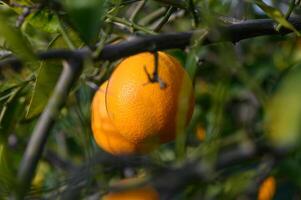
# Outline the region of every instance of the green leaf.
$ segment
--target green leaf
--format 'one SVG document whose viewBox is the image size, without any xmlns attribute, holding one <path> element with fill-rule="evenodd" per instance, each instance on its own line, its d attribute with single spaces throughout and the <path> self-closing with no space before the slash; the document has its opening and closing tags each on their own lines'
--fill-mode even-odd
<svg viewBox="0 0 301 200">
<path fill-rule="evenodd" d="M 195 76 L 197 71 L 198 63 L 198 58 L 205 54 L 206 53 L 206 49 L 202 47 L 198 48 L 196 48 L 191 51 L 187 56 L 185 64 L 185 67 L 191 79 L 194 79 Z"/>
<path fill-rule="evenodd" d="M 173 50 L 168 50 L 167 52 L 176 58 L 177 58 L 177 59 L 182 65 L 182 66 L 186 67 L 185 64 L 187 56 L 187 55 L 183 50 L 175 49 L 171 49 Z"/>
<path fill-rule="evenodd" d="M 26 22 L 30 24 L 35 28 L 41 30 L 45 32 L 51 33 L 55 33 L 59 31 L 59 23 L 58 18 L 55 14 L 42 10 L 40 10 L 38 11 L 32 15 L 29 16 L 26 20 Z"/>
<path fill-rule="evenodd" d="M 37 77 L 33 91 L 32 97 L 30 103 L 26 116 L 27 120 L 38 115 L 42 112 L 47 103 L 52 92 L 55 86 L 61 71 L 62 67 L 58 62 L 54 61 L 50 61 L 46 62 L 42 62 L 39 70 L 38 77 Z"/>
<path fill-rule="evenodd" d="M 4 4 L 0 4 L 0 40 L 3 40 L 8 48 L 23 60 L 34 60 L 35 58 L 34 54 L 30 46 L 28 41 L 26 41 L 25 37 L 23 37 L 22 33 L 10 23 L 10 18 L 12 18 L 12 11 L 9 7 Z"/>
<path fill-rule="evenodd" d="M 254 170 L 249 170 L 236 174 L 235 174 L 227 179 L 223 185 L 223 189 L 224 189 L 223 193 L 225 199 L 233 199 L 246 190 L 246 189 L 255 177 L 256 173 L 256 171 Z M 227 198 L 225 198 L 226 195 Z"/>
<path fill-rule="evenodd" d="M 4 144 L 0 140 L 0 194 L 7 194 L 8 192 L 12 190 L 13 186 L 14 175 L 13 175 L 11 166 L 9 165 L 11 164 L 9 161 L 8 156 L 12 156 L 8 151 Z M 1 196 L 0 198 L 2 199 Z"/>
<path fill-rule="evenodd" d="M 65 0 L 64 4 L 66 9 L 73 24 L 83 39 L 86 43 L 91 44 L 96 38 L 100 29 L 103 18 L 105 12 L 106 2 L 105 0 Z"/>
<path fill-rule="evenodd" d="M 288 21 L 287 20 L 283 14 L 277 9 L 266 4 L 261 0 L 255 0 L 256 5 L 258 6 L 270 17 L 283 26 L 293 31 L 299 36 L 300 36 L 300 34 L 298 30 Z"/>
<path fill-rule="evenodd" d="M 301 130 L 301 124 L 300 126 L 301 118 L 301 95 L 300 91 L 301 77 L 301 66 L 297 66 L 285 77 L 278 90 L 269 103 L 266 111 L 265 122 L 267 138 L 271 141 L 273 145 L 280 148 L 284 148 L 294 146 L 299 142 Z"/>
</svg>

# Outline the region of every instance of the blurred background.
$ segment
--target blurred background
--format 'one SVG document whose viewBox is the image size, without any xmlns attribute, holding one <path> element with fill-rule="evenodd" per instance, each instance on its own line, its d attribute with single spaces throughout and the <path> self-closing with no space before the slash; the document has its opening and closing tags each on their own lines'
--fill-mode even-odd
<svg viewBox="0 0 301 200">
<path fill-rule="evenodd" d="M 62 69 L 62 60 L 40 61 L 33 56 L 35 52 L 59 48 L 73 50 L 88 46 L 96 54 L 100 53 L 104 45 L 118 43 L 136 36 L 197 30 L 205 32 L 209 30 L 215 33 L 211 37 L 220 37 L 219 27 L 265 18 L 273 19 L 277 28 L 286 27 L 294 32 L 287 35 L 264 36 L 246 39 L 235 43 L 223 42 L 203 45 L 201 39 L 192 40 L 192 44 L 185 49 L 172 49 L 166 51 L 179 59 L 193 80 L 196 100 L 193 117 L 185 132 L 185 137 L 164 145 L 147 156 L 115 157 L 108 154 L 98 147 L 93 140 L 90 123 L 90 107 L 92 98 L 99 85 L 109 77 L 119 60 L 114 62 L 86 59 L 80 76 L 73 86 L 63 107 L 57 114 L 55 123 L 51 131 L 26 199 L 97 199 L 112 190 L 113 183 L 124 178 L 136 176 L 144 177 L 143 182 L 151 184 L 159 192 L 161 199 L 257 199 L 262 181 L 271 176 L 275 178 L 274 199 L 301 199 L 301 177 L 300 137 L 301 103 L 301 46 L 300 33 L 287 21 L 287 17 L 297 17 L 301 14 L 300 1 L 222 0 L 122 0 L 107 1 L 89 0 L 85 1 L 77 0 L 51 1 L 33 0 L 0 1 L 0 61 L 14 55 L 24 61 L 24 66 L 0 67 L 0 199 L 5 199 L 17 188 L 16 177 L 20 162 L 32 132 L 52 93 Z"/>
</svg>

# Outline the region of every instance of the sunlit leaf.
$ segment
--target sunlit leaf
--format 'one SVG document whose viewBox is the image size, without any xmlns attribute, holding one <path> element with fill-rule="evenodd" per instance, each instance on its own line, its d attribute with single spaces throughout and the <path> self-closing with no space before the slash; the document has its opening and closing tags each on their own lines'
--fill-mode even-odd
<svg viewBox="0 0 301 200">
<path fill-rule="evenodd" d="M 6 197 L 8 196 L 10 191 L 12 191 L 14 184 L 14 177 L 11 164 L 13 163 L 10 163 L 11 159 L 9 159 L 9 155 L 10 157 L 11 155 L 3 142 L 0 141 L 0 195 L 0 199 L 4 199 L 5 195 Z"/>
<path fill-rule="evenodd" d="M 75 47 L 78 47 L 83 45 L 83 42 L 76 32 L 71 28 L 70 27 L 66 27 L 65 30 L 68 35 L 69 38 L 72 43 Z M 62 36 L 63 35 L 59 35 L 49 46 L 51 46 L 51 48 L 68 48 L 68 45 Z"/>
<path fill-rule="evenodd" d="M 46 32 L 53 33 L 58 32 L 59 28 L 59 24 L 58 17 L 54 14 L 44 11 L 40 10 L 42 11 L 38 11 L 29 17 L 27 18 L 26 22 L 31 24 L 34 27 L 40 30 L 42 30 Z"/>
<path fill-rule="evenodd" d="M 45 178 L 50 169 L 49 165 L 45 162 L 40 162 L 37 168 L 35 177 L 34 178 L 32 182 L 32 184 L 36 187 L 40 187 L 42 186 L 44 181 L 45 181 Z"/>
<path fill-rule="evenodd" d="M 300 36 L 300 34 L 298 30 L 289 22 L 281 12 L 281 11 L 273 7 L 268 5 L 261 0 L 253 0 L 256 4 L 258 6 L 270 17 L 283 26 L 293 31 L 299 36 Z"/>
<path fill-rule="evenodd" d="M 224 194 L 227 195 L 228 198 L 226 199 L 236 199 L 234 198 L 245 191 L 254 178 L 256 174 L 254 170 L 251 170 L 236 174 L 227 179 L 225 183 L 223 183 L 224 185 Z"/>
<path fill-rule="evenodd" d="M 0 4 L 0 39 L 5 41 L 7 47 L 23 60 L 34 60 L 35 58 L 34 54 L 28 42 L 23 36 L 21 32 L 10 23 L 9 24 L 9 19 L 12 15 L 12 11 L 6 5 L 2 4 Z"/>
<path fill-rule="evenodd" d="M 296 66 L 284 79 L 282 83 L 274 96 L 269 103 L 267 108 L 266 119 L 267 136 L 270 141 L 277 147 L 282 148 L 293 146 L 299 142 L 300 136 L 301 124 L 300 126 L 301 118 L 301 95 L 299 87 L 301 83 L 301 70 L 300 66 Z"/>
</svg>

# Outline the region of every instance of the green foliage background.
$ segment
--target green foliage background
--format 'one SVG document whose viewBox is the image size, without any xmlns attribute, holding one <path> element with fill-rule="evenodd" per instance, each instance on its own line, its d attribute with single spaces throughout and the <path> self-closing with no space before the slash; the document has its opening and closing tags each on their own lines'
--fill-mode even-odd
<svg viewBox="0 0 301 200">
<path fill-rule="evenodd" d="M 269 170 L 268 175 L 273 175 L 277 181 L 276 199 L 284 199 L 301 198 L 300 139 L 301 95 L 300 91 L 301 77 L 300 65 L 301 57 L 301 42 L 298 31 L 286 20 L 289 15 L 299 16 L 301 11 L 299 3 L 293 6 L 292 2 L 277 0 L 270 1 L 252 0 L 239 1 L 221 0 L 186 1 L 182 0 L 122 0 L 107 1 L 99 0 L 67 0 L 61 1 L 13 0 L 0 2 L 0 60 L 15 55 L 25 63 L 24 67 L 16 69 L 8 67 L 0 68 L 0 198 L 6 199 L 17 188 L 16 176 L 22 156 L 33 129 L 55 86 L 62 69 L 62 60 L 40 61 L 35 56 L 36 52 L 59 48 L 73 50 L 88 46 L 93 50 L 94 55 L 98 55 L 105 44 L 110 44 L 129 39 L 134 35 L 152 35 L 168 32 L 199 30 L 203 31 L 216 30 L 219 26 L 242 22 L 248 19 L 273 18 L 276 28 L 285 27 L 295 32 L 289 35 L 267 36 L 248 39 L 233 44 L 226 42 L 202 46 L 202 41 L 193 40 L 190 47 L 184 50 L 174 49 L 167 51 L 180 60 L 194 80 L 196 104 L 192 121 L 185 131 L 185 137 L 162 146 L 150 155 L 124 159 L 112 157 L 97 147 L 91 137 L 90 120 L 90 106 L 93 95 L 98 86 L 107 79 L 118 61 L 114 62 L 93 61 L 93 58 L 85 60 L 84 68 L 78 80 L 74 85 L 64 106 L 56 117 L 56 122 L 38 166 L 36 176 L 27 195 L 28 199 L 37 198 L 52 198 L 75 199 L 98 198 L 109 191 L 111 183 L 128 176 L 132 173 L 146 175 L 146 181 L 159 176 L 164 170 L 180 169 L 193 160 L 202 160 L 208 168 L 208 181 L 192 177 L 174 190 L 168 191 L 161 185 L 154 185 L 165 199 L 233 199 L 249 195 L 250 188 L 257 180 L 270 157 L 270 152 L 227 168 L 219 170 L 213 169 L 219 154 L 226 149 L 237 147 L 245 152 L 260 144 L 280 151 L 289 150 L 281 160 Z M 206 134 L 205 140 L 200 141 L 197 137 L 197 130 L 203 130 Z M 169 179 L 164 181 L 167 186 L 177 175 L 181 183 L 181 174 L 172 174 Z M 27 16 L 26 9 L 31 9 Z"/>
</svg>

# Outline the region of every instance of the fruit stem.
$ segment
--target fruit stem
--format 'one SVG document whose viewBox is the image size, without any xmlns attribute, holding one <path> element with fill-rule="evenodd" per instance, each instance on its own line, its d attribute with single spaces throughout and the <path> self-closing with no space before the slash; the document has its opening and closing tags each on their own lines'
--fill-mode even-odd
<svg viewBox="0 0 301 200">
<path fill-rule="evenodd" d="M 158 55 L 158 51 L 154 51 L 152 52 L 154 55 L 154 70 L 152 76 L 151 78 L 151 76 L 148 72 L 146 68 L 146 66 L 144 66 L 144 70 L 147 76 L 149 82 L 152 83 L 159 83 L 161 89 L 167 88 L 166 87 L 166 83 L 162 80 L 160 78 L 158 72 L 159 62 Z"/>
</svg>

